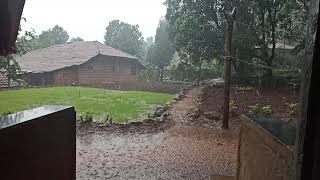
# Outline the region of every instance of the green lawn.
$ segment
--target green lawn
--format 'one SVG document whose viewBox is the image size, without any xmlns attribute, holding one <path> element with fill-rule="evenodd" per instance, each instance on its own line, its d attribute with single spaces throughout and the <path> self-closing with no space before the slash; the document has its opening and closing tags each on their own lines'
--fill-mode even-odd
<svg viewBox="0 0 320 180">
<path fill-rule="evenodd" d="M 14 90 L 0 91 L 0 114 L 5 114 L 9 112 L 15 112 L 41 106 L 42 105 L 71 105 L 75 107 L 78 116 L 88 113 L 92 114 L 95 120 L 104 121 L 108 115 L 112 117 L 113 122 L 124 123 L 127 119 L 129 122 L 134 121 L 138 121 L 147 117 L 150 112 L 151 115 L 156 106 L 162 105 L 170 101 L 174 96 L 170 94 L 156 93 L 137 91 L 115 91 L 93 88 L 63 87 L 58 87 L 54 88 L 37 88 Z"/>
</svg>

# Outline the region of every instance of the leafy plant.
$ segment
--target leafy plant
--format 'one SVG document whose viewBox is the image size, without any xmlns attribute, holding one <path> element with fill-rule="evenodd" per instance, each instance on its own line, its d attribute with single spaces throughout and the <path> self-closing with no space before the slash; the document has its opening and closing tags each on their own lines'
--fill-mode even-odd
<svg viewBox="0 0 320 180">
<path fill-rule="evenodd" d="M 295 115 L 297 112 L 297 105 L 299 104 L 295 103 L 286 103 L 286 104 L 288 107 L 288 112 L 290 116 Z"/>
<path fill-rule="evenodd" d="M 10 114 L 13 114 L 13 112 L 7 111 L 8 112 L 4 112 L 0 114 L 0 116 L 6 116 Z"/>
<path fill-rule="evenodd" d="M 235 90 L 238 91 L 250 91 L 254 90 L 254 87 L 248 86 L 246 87 L 235 87 Z"/>
<path fill-rule="evenodd" d="M 249 108 L 249 110 L 247 110 L 251 113 L 252 113 L 256 114 L 260 112 L 260 104 L 253 104 L 255 105 L 250 105 Z"/>
<path fill-rule="evenodd" d="M 273 110 L 272 112 L 272 108 L 271 105 L 265 105 L 267 106 L 263 106 L 261 109 L 261 113 L 269 115 L 272 114 Z"/>
<path fill-rule="evenodd" d="M 231 114 L 235 114 L 235 112 L 237 108 L 236 102 L 233 100 L 231 100 L 229 104 L 229 109 L 231 113 Z"/>
<path fill-rule="evenodd" d="M 92 122 L 93 121 L 93 117 L 94 117 L 92 113 L 88 112 L 83 112 L 85 113 L 81 113 L 80 116 L 80 121 L 83 122 Z"/>
<path fill-rule="evenodd" d="M 257 104 L 251 105 L 249 107 L 249 111 L 250 113 L 259 114 L 259 113 L 267 115 L 273 114 L 271 113 L 273 112 L 272 109 L 271 105 L 261 106 L 258 102 Z"/>
</svg>

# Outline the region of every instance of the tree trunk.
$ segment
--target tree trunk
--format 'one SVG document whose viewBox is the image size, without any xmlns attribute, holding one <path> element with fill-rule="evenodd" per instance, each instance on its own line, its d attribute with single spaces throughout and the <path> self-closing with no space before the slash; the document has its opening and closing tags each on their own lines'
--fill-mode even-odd
<svg viewBox="0 0 320 180">
<path fill-rule="evenodd" d="M 202 80 L 202 59 L 200 59 L 199 67 L 198 72 L 197 85 L 200 85 L 200 83 Z"/>
<path fill-rule="evenodd" d="M 233 24 L 234 22 L 235 8 L 232 13 L 230 15 L 226 15 L 227 23 L 226 25 L 225 40 L 224 52 L 225 50 L 224 60 L 224 106 L 223 121 L 222 128 L 224 129 L 228 129 L 229 127 L 229 112 L 230 94 L 231 74 L 231 50 L 232 42 Z"/>
<path fill-rule="evenodd" d="M 164 67 L 161 67 L 160 70 L 160 80 L 162 83 L 164 76 Z"/>
</svg>

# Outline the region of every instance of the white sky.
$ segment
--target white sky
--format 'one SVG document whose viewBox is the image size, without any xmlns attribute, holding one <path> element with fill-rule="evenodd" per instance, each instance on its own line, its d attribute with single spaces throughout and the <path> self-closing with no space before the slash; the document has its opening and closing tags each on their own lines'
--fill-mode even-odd
<svg viewBox="0 0 320 180">
<path fill-rule="evenodd" d="M 160 18 L 164 16 L 167 8 L 163 4 L 164 0 L 26 0 L 23 15 L 27 20 L 27 22 L 22 22 L 22 26 L 23 30 L 29 30 L 32 28 L 39 34 L 43 31 L 53 27 L 53 26 L 57 24 L 67 30 L 70 38 L 79 36 L 85 40 L 90 41 L 98 40 L 98 41 L 103 42 L 105 30 L 106 27 L 111 20 L 116 19 L 132 24 L 137 24 L 140 26 L 140 30 L 143 34 L 144 38 L 155 35 L 157 26 Z"/>
</svg>

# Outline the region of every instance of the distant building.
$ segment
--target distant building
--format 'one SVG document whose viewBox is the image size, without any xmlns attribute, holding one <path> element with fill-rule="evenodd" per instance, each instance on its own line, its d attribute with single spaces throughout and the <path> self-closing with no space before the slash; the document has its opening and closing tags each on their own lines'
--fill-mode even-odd
<svg viewBox="0 0 320 180">
<path fill-rule="evenodd" d="M 17 59 L 18 62 L 21 67 L 22 71 L 27 72 L 24 78 L 29 85 L 38 86 L 54 86 L 75 85 L 102 86 L 107 83 L 118 83 L 133 82 L 138 80 L 139 71 L 145 67 L 140 63 L 136 57 L 95 41 L 89 42 L 82 41 L 84 42 L 76 42 L 59 45 L 33 51 L 30 52 Z"/>
</svg>

